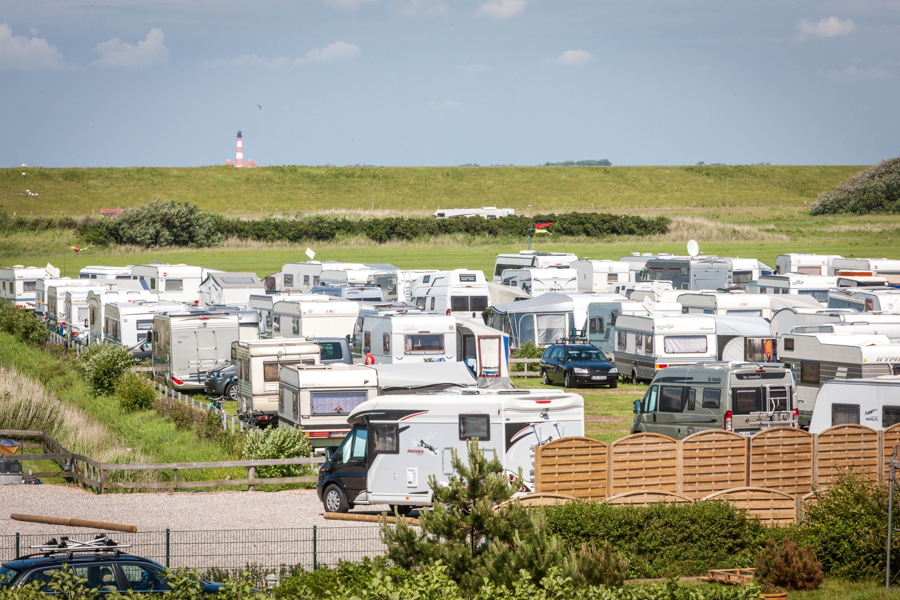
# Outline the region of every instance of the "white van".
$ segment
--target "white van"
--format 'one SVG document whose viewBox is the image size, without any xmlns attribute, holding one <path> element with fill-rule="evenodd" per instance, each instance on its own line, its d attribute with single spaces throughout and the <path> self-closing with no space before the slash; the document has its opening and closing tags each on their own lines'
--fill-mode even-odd
<svg viewBox="0 0 900 600">
<path fill-rule="evenodd" d="M 144 290 L 126 290 L 121 289 L 105 291 L 89 291 L 86 300 L 88 311 L 88 327 L 90 331 L 87 344 L 104 342 L 104 324 L 105 310 L 108 304 L 113 302 L 126 303 L 138 301 L 145 301 L 149 302 L 155 300 L 155 296 Z"/>
<path fill-rule="evenodd" d="M 79 279 L 106 280 L 132 280 L 132 265 L 121 267 L 96 265 L 94 266 L 86 266 L 79 271 Z"/>
<path fill-rule="evenodd" d="M 837 287 L 838 278 L 833 276 L 787 273 L 789 274 L 761 276 L 757 284 L 758 294 L 774 295 L 785 294 L 810 296 L 824 305 L 827 300 L 829 290 Z"/>
<path fill-rule="evenodd" d="M 598 291 L 607 292 L 612 284 L 631 282 L 635 280 L 629 262 L 610 260 L 591 260 L 586 258 L 582 260 L 576 260 L 570 264 L 570 268 L 575 270 L 577 275 L 577 291 Z"/>
<path fill-rule="evenodd" d="M 317 493 L 327 512 L 345 512 L 352 507 L 379 504 L 392 504 L 403 514 L 413 507 L 430 505 L 432 501 L 431 477 L 439 485 L 445 485 L 455 473 L 450 461 L 454 452 L 465 460 L 468 440 L 477 438 L 482 452 L 501 461 L 505 476 L 513 480 L 521 474 L 525 493 L 534 491 L 534 448 L 565 436 L 584 436 L 584 399 L 580 396 L 553 390 L 461 390 L 415 395 L 380 396 L 358 405 L 347 418 L 352 429 L 320 469 Z"/>
<path fill-rule="evenodd" d="M 264 284 L 254 272 L 217 272 L 209 273 L 199 286 L 199 301 L 198 306 L 203 307 L 222 305 L 248 305 L 249 299 L 252 294 L 265 294 Z"/>
<path fill-rule="evenodd" d="M 481 319 L 483 311 L 491 304 L 486 279 L 481 271 L 458 269 L 451 271 L 442 271 L 423 275 L 414 282 L 412 288 L 413 302 L 424 312 L 463 318 Z"/>
<path fill-rule="evenodd" d="M 900 313 L 900 289 L 889 288 L 885 289 L 842 288 L 829 291 L 827 295 L 828 308 L 843 309 L 849 309 L 861 312 Z"/>
<path fill-rule="evenodd" d="M 503 272 L 507 270 L 518 269 L 530 267 L 541 268 L 568 268 L 571 263 L 577 260 L 577 255 L 570 253 L 539 252 L 528 250 L 523 250 L 516 254 L 499 254 L 496 258 L 492 282 L 500 284 L 503 279 Z"/>
<path fill-rule="evenodd" d="M 798 404 L 801 425 L 808 426 L 815 409 L 816 397 L 823 383 L 836 379 L 852 379 L 869 378 L 885 375 L 900 374 L 900 344 L 894 343 L 885 335 L 844 333 L 789 333 L 781 336 L 778 343 L 778 358 L 793 369 L 797 385 Z"/>
<path fill-rule="evenodd" d="M 298 340 L 269 340 L 237 341 L 231 343 L 231 363 L 237 366 L 237 389 L 238 415 L 254 426 L 266 427 L 277 424 L 279 397 L 279 373 L 281 369 L 294 365 L 319 365 L 321 356 L 321 348 L 316 344 L 302 339 Z"/>
<path fill-rule="evenodd" d="M 131 350 L 137 359 L 149 358 L 151 354 L 150 349 L 151 345 L 147 340 L 148 334 L 152 329 L 154 316 L 171 312 L 182 312 L 186 309 L 182 303 L 149 301 L 139 301 L 126 302 L 112 302 L 105 305 L 101 325 L 100 335 L 103 341 L 120 345 Z"/>
<path fill-rule="evenodd" d="M 204 390 L 207 373 L 219 363 L 229 360 L 232 343 L 240 339 L 239 321 L 237 314 L 191 313 L 172 313 L 161 315 L 157 314 L 153 317 L 152 328 L 146 339 L 152 344 L 152 372 L 155 380 L 176 390 Z"/>
<path fill-rule="evenodd" d="M 260 338 L 272 338 L 272 332 L 274 309 L 274 303 L 280 301 L 292 301 L 300 299 L 304 297 L 303 292 L 281 292 L 261 294 L 251 294 L 248 300 L 248 308 L 252 310 L 256 310 L 259 316 L 259 332 Z"/>
<path fill-rule="evenodd" d="M 132 279 L 142 281 L 148 290 L 157 295 L 160 301 L 173 301 L 180 302 L 190 305 L 197 305 L 199 301 L 199 286 L 208 273 L 217 271 L 210 270 L 197 266 L 191 266 L 183 264 L 152 263 L 147 265 L 137 265 L 132 268 Z"/>
<path fill-rule="evenodd" d="M 290 300 L 276 300 L 273 305 L 273 316 L 271 332 L 267 337 L 276 338 L 296 338 L 347 337 L 353 334 L 354 327 L 360 308 L 360 303 L 324 295 L 306 294 L 299 298 Z"/>
<path fill-rule="evenodd" d="M 832 264 L 835 259 L 842 259 L 843 257 L 839 255 L 821 255 L 806 253 L 790 253 L 780 255 L 776 258 L 775 267 L 776 274 L 785 275 L 791 273 L 810 275 L 814 276 L 819 275 L 826 276 L 831 275 L 831 270 Z"/>
<path fill-rule="evenodd" d="M 699 315 L 659 316 L 651 314 L 646 316 L 628 315 L 619 316 L 616 322 L 616 344 L 614 352 L 614 361 L 619 373 L 635 382 L 652 379 L 660 369 L 676 365 L 687 365 L 717 360 L 717 344 L 715 319 Z"/>
<path fill-rule="evenodd" d="M 520 269 L 508 270 L 503 272 L 502 285 L 518 288 L 534 297 L 547 293 L 566 293 L 578 291 L 577 271 L 570 269 L 540 269 L 528 267 Z"/>
<path fill-rule="evenodd" d="M 59 278 L 60 272 L 58 268 L 54 267 L 48 263 L 46 267 L 41 268 L 37 267 L 18 265 L 0 270 L 0 299 L 13 302 L 17 307 L 36 310 L 37 306 L 37 285 L 42 280 Z"/>
<path fill-rule="evenodd" d="M 824 383 L 819 391 L 815 402 L 816 408 L 810 421 L 809 432 L 813 434 L 819 434 L 830 427 L 847 424 L 863 425 L 876 430 L 884 430 L 900 422 L 900 376 L 891 375 L 874 378 L 865 378 L 849 380 L 834 380 Z"/>
<path fill-rule="evenodd" d="M 900 284 L 900 260 L 883 258 L 879 259 L 873 258 L 842 258 L 833 260 L 830 275 L 837 276 L 879 276 L 884 277 L 893 285 Z"/>
<path fill-rule="evenodd" d="M 679 294 L 678 299 L 685 314 L 706 314 L 756 317 L 768 319 L 772 316 L 771 305 L 769 297 L 761 294 L 749 294 L 742 291 L 733 291 L 724 293 L 708 292 Z"/>
<path fill-rule="evenodd" d="M 376 364 L 391 363 L 451 362 L 458 360 L 456 350 L 456 329 L 457 319 L 451 316 L 417 313 L 382 312 L 376 315 L 366 315 L 362 326 L 363 346 L 370 348 Z"/>
</svg>

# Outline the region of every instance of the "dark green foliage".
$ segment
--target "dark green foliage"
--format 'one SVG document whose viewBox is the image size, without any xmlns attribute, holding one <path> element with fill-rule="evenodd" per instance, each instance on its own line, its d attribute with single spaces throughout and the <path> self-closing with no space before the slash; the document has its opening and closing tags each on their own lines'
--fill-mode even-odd
<svg viewBox="0 0 900 600">
<path fill-rule="evenodd" d="M 132 353 L 127 349 L 119 345 L 110 343 L 88 345 L 82 353 L 81 368 L 82 373 L 95 396 L 112 393 L 125 373 L 134 365 L 135 361 Z"/>
<path fill-rule="evenodd" d="M 744 512 L 722 502 L 704 502 L 682 505 L 660 503 L 647 507 L 615 507 L 600 503 L 574 502 L 543 509 L 550 530 L 563 538 L 566 548 L 581 548 L 583 544 L 600 548 L 608 540 L 630 565 L 629 578 L 656 577 L 669 574 L 700 575 L 712 568 L 732 568 L 751 565 L 767 529 L 757 521 L 746 518 Z"/>
<path fill-rule="evenodd" d="M 114 217 L 103 217 L 99 219 L 86 218 L 77 226 L 86 242 L 102 245 L 111 243 L 132 244 L 144 247 L 165 247 L 170 246 L 193 247 L 210 247 L 221 243 L 222 236 L 212 216 L 201 212 L 197 205 L 187 202 L 180 203 L 170 200 L 157 200 L 150 203 L 129 208 Z"/>
<path fill-rule="evenodd" d="M 543 165 L 544 166 L 554 167 L 567 166 L 610 166 L 613 164 L 607 159 L 602 159 L 600 160 L 591 160 L 569 161 L 564 161 L 552 163 L 548 162 Z"/>
<path fill-rule="evenodd" d="M 880 163 L 858 174 L 829 191 L 819 194 L 818 198 L 810 207 L 810 214 L 815 215 L 846 213 L 860 214 L 875 213 L 900 213 L 900 158 L 894 158 Z"/>
<path fill-rule="evenodd" d="M 757 556 L 755 562 L 756 570 L 755 579 L 762 583 L 767 583 L 793 590 L 809 590 L 816 589 L 824 580 L 822 565 L 816 558 L 815 553 L 810 545 L 801 548 L 792 540 L 786 537 L 779 544 L 773 539 L 768 540 L 766 546 Z"/>
<path fill-rule="evenodd" d="M 510 358 L 540 358 L 543 354 L 544 348 L 537 346 L 529 340 L 526 340 L 520 347 L 510 352 Z M 524 363 L 513 363 L 509 365 L 511 371 L 524 371 Z M 531 370 L 535 370 L 533 366 Z"/>
<path fill-rule="evenodd" d="M 126 372 L 116 387 L 116 393 L 123 408 L 129 411 L 136 411 L 149 410 L 153 408 L 156 397 L 156 393 L 152 384 L 143 375 L 130 372 Z"/>
<path fill-rule="evenodd" d="M 15 336 L 21 342 L 40 347 L 45 346 L 49 338 L 50 333 L 44 322 L 35 317 L 31 311 L 18 308 L 11 302 L 0 299 L 0 330 Z"/>
<path fill-rule="evenodd" d="M 301 428 L 272 427 L 264 429 L 256 429 L 249 431 L 246 436 L 241 460 L 261 460 L 291 458 L 305 458 L 310 456 L 312 452 L 310 441 Z M 289 477 L 309 476 L 314 474 L 309 465 L 281 465 L 277 466 L 258 467 L 257 476 L 264 478 Z"/>
<path fill-rule="evenodd" d="M 407 572 L 395 567 L 389 567 L 386 559 L 382 557 L 370 558 L 365 556 L 361 562 L 340 561 L 336 568 L 322 567 L 315 571 L 298 571 L 283 579 L 275 592 L 275 598 L 287 600 L 317 600 L 328 597 L 342 586 L 355 590 L 367 589 L 375 573 L 380 573 L 397 581 L 403 581 Z"/>
<path fill-rule="evenodd" d="M 233 435 L 229 432 L 223 430 L 219 415 L 213 411 L 196 409 L 177 401 L 173 398 L 157 399 L 155 405 L 156 411 L 172 420 L 178 429 L 192 431 L 198 439 L 211 441 L 217 444 L 231 456 L 240 456 L 243 450 L 243 444 L 244 436 Z"/>
</svg>

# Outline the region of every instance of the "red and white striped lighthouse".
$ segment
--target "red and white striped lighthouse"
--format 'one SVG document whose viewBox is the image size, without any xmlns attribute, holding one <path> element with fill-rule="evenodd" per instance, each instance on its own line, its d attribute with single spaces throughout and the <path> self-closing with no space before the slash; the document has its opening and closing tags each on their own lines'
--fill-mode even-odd
<svg viewBox="0 0 900 600">
<path fill-rule="evenodd" d="M 243 167 L 242 137 L 240 129 L 237 133 L 237 141 L 236 160 L 235 167 Z"/>
</svg>

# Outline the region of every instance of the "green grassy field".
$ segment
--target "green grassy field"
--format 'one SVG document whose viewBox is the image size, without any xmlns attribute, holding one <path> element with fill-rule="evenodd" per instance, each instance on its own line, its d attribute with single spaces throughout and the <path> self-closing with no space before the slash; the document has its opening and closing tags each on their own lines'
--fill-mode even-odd
<svg viewBox="0 0 900 600">
<path fill-rule="evenodd" d="M 21 215 L 88 215 L 109 208 L 123 208 L 160 198 L 197 203 L 203 210 L 249 215 L 343 209 L 370 210 L 374 185 L 374 207 L 405 212 L 433 212 L 437 207 L 508 206 L 520 211 L 560 211 L 595 208 L 612 209 L 725 206 L 726 198 L 731 206 L 803 206 L 822 192 L 862 170 L 866 166 L 730 166 L 614 167 L 411 167 L 401 168 L 284 166 L 243 169 L 216 166 L 195 168 L 46 169 L 37 167 L 0 170 L 0 209 Z M 37 198 L 27 196 L 26 190 L 39 194 Z"/>
</svg>

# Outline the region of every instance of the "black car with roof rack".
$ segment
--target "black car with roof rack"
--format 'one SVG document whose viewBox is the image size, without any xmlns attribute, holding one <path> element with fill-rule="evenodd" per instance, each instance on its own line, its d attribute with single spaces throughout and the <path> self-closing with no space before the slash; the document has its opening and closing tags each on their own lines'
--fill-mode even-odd
<svg viewBox="0 0 900 600">
<path fill-rule="evenodd" d="M 102 594 L 116 592 L 124 594 L 128 590 L 137 593 L 163 593 L 172 591 L 165 574 L 165 567 L 154 561 L 126 553 L 122 549 L 131 546 L 121 545 L 104 535 L 99 535 L 94 539 L 86 542 L 60 537 L 59 541 L 52 539 L 43 545 L 30 547 L 37 551 L 0 564 L 0 587 L 19 587 L 38 582 L 42 592 L 51 592 L 52 572 L 62 570 L 65 565 L 77 576 L 87 580 L 85 587 L 98 590 Z M 219 592 L 223 584 L 202 582 L 204 593 L 214 594 Z"/>
<path fill-rule="evenodd" d="M 561 341 L 546 348 L 540 360 L 541 382 L 546 385 L 556 382 L 561 383 L 566 387 L 577 387 L 583 385 L 605 385 L 611 388 L 617 387 L 618 379 L 618 371 L 600 349 L 593 345 L 565 340 Z"/>
</svg>

